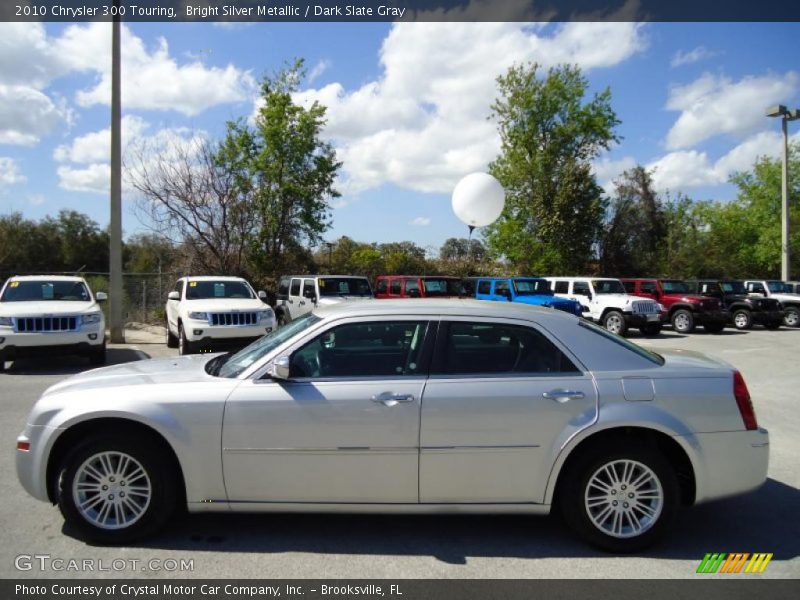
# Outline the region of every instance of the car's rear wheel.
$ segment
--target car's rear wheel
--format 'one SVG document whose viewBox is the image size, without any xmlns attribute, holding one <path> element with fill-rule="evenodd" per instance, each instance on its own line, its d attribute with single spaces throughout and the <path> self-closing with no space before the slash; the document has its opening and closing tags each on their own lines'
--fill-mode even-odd
<svg viewBox="0 0 800 600">
<path fill-rule="evenodd" d="M 752 316 L 750 311 L 746 309 L 737 309 L 732 316 L 732 320 L 735 327 L 740 330 L 747 330 L 752 328 Z"/>
<path fill-rule="evenodd" d="M 179 324 L 178 329 L 178 347 L 180 355 L 188 355 L 193 353 L 193 347 L 191 343 L 187 340 L 184 329 L 182 324 Z"/>
<path fill-rule="evenodd" d="M 679 488 L 674 469 L 662 455 L 649 447 L 625 444 L 599 453 L 588 452 L 577 458 L 564 475 L 564 485 L 560 491 L 559 502 L 566 522 L 582 537 L 592 545 L 611 552 L 633 552 L 641 550 L 655 543 L 667 530 L 679 504 Z"/>
<path fill-rule="evenodd" d="M 165 324 L 166 326 L 166 346 L 169 348 L 177 348 L 179 344 L 178 342 L 178 338 L 172 333 L 170 329 L 168 319 Z"/>
<path fill-rule="evenodd" d="M 603 326 L 609 331 L 618 335 L 624 335 L 627 330 L 627 325 L 623 313 L 613 310 L 605 314 L 603 318 Z"/>
<path fill-rule="evenodd" d="M 695 322 L 693 314 L 689 310 L 683 309 L 678 309 L 672 314 L 671 321 L 674 331 L 685 334 L 691 333 L 695 327 Z"/>
<path fill-rule="evenodd" d="M 91 365 L 100 366 L 106 364 L 107 357 L 106 344 L 104 340 L 103 343 L 97 347 L 91 349 L 89 355 L 89 361 Z"/>
<path fill-rule="evenodd" d="M 157 446 L 129 436 L 104 436 L 91 439 L 71 452 L 62 464 L 58 474 L 58 505 L 67 523 L 74 528 L 80 538 L 95 542 L 117 544 L 137 540 L 153 533 L 163 526 L 172 515 L 176 506 L 176 477 Z"/>
<path fill-rule="evenodd" d="M 785 310 L 783 323 L 788 327 L 800 327 L 800 308 L 793 306 L 786 306 Z"/>
<path fill-rule="evenodd" d="M 706 332 L 711 333 L 719 333 L 724 329 L 725 325 L 724 323 L 714 322 L 716 323 L 707 323 L 703 325 Z"/>
</svg>

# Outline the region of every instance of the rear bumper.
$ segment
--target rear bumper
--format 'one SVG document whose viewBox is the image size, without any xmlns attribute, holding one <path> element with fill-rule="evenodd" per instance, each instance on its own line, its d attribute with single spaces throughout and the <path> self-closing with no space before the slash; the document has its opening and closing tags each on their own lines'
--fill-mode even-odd
<svg viewBox="0 0 800 600">
<path fill-rule="evenodd" d="M 769 461 L 769 435 L 767 429 L 762 428 L 754 431 L 704 433 L 693 435 L 696 444 L 695 469 L 696 492 L 695 503 L 705 502 L 746 493 L 759 488 L 766 480 Z"/>
</svg>

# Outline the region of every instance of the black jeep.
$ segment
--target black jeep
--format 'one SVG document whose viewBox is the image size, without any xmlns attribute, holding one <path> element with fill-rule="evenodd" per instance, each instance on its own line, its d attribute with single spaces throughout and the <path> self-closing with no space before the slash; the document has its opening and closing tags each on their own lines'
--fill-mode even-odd
<svg viewBox="0 0 800 600">
<path fill-rule="evenodd" d="M 783 311 L 780 303 L 776 299 L 749 297 L 743 281 L 737 280 L 698 280 L 687 282 L 692 293 L 720 299 L 731 315 L 730 320 L 737 329 L 744 330 L 750 329 L 753 324 L 761 324 L 770 329 L 778 329 L 783 321 Z"/>
</svg>

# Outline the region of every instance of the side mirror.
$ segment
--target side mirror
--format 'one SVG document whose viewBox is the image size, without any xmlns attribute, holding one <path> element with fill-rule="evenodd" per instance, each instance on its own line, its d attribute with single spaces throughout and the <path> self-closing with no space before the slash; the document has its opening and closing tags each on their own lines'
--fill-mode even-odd
<svg viewBox="0 0 800 600">
<path fill-rule="evenodd" d="M 279 380 L 288 380 L 290 376 L 290 356 L 283 355 L 275 359 L 268 367 L 267 372 L 271 378 Z"/>
<path fill-rule="evenodd" d="M 96 292 L 95 297 L 96 301 L 105 301 L 109 298 L 108 297 L 107 293 L 103 292 Z"/>
<path fill-rule="evenodd" d="M 421 297 L 420 290 L 418 289 L 412 289 L 407 292 L 407 296 L 410 298 L 419 298 Z"/>
<path fill-rule="evenodd" d="M 267 299 L 267 293 L 263 290 L 259 290 L 257 293 L 258 297 L 263 301 L 266 301 Z"/>
<path fill-rule="evenodd" d="M 176 300 L 176 301 L 180 300 L 180 293 L 177 291 L 170 291 L 168 294 L 168 300 Z"/>
<path fill-rule="evenodd" d="M 304 290 L 303 295 L 306 298 L 312 301 L 312 302 L 316 302 L 317 298 L 316 293 L 312 290 Z"/>
</svg>

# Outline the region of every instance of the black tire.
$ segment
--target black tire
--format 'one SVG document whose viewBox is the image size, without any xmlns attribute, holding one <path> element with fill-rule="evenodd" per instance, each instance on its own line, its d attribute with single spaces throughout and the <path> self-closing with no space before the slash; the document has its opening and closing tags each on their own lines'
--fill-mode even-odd
<svg viewBox="0 0 800 600">
<path fill-rule="evenodd" d="M 672 329 L 678 333 L 685 334 L 692 333 L 695 328 L 695 321 L 693 313 L 686 309 L 677 309 L 671 316 Z"/>
<path fill-rule="evenodd" d="M 784 317 L 783 324 L 788 327 L 800 327 L 800 308 L 796 306 L 786 306 L 784 310 Z"/>
<path fill-rule="evenodd" d="M 174 513 L 177 503 L 177 476 L 169 461 L 164 461 L 164 452 L 160 445 L 140 436 L 122 435 L 104 435 L 88 439 L 70 452 L 62 463 L 57 474 L 58 505 L 67 523 L 82 540 L 106 544 L 122 544 L 141 539 L 150 535 L 161 529 Z M 103 507 L 107 505 L 99 496 L 105 492 L 82 492 L 76 489 L 75 481 L 83 464 L 104 453 L 113 453 L 110 465 L 115 466 L 113 456 L 124 455 L 137 462 L 147 476 L 134 477 L 130 483 L 120 478 L 112 484 L 107 478 L 101 482 L 117 494 L 116 505 L 121 507 L 112 520 L 110 508 L 104 524 L 111 526 L 126 518 L 132 519 L 130 525 L 114 529 L 104 528 L 83 514 L 76 503 L 80 501 L 76 494 L 85 494 L 84 504 L 88 503 L 87 513 L 94 511 L 99 519 L 103 518 Z M 129 492 L 127 499 L 123 499 L 124 491 L 134 485 L 141 490 L 148 483 L 150 490 L 149 500 L 142 499 L 139 492 Z M 137 517 L 129 506 L 138 506 L 144 509 Z M 137 465 L 129 461 L 129 469 L 125 471 L 130 475 Z M 93 486 L 95 481 L 84 476 L 83 481 Z"/>
<path fill-rule="evenodd" d="M 105 365 L 107 360 L 106 341 L 105 343 L 105 339 L 102 344 L 96 348 L 92 348 L 88 356 L 90 364 L 97 366 Z"/>
<path fill-rule="evenodd" d="M 5 370 L 5 363 L 6 363 L 5 359 L 0 359 L 0 373 L 4 372 Z"/>
<path fill-rule="evenodd" d="M 628 328 L 624 316 L 620 311 L 610 310 L 603 316 L 602 323 L 603 327 L 609 331 L 618 335 L 622 336 L 626 333 Z"/>
<path fill-rule="evenodd" d="M 187 340 L 185 334 L 184 329 L 182 323 L 179 323 L 178 328 L 178 347 L 180 355 L 189 355 L 193 353 L 194 349 L 192 343 Z"/>
<path fill-rule="evenodd" d="M 776 320 L 774 321 L 769 321 L 764 324 L 765 328 L 771 330 L 776 330 L 780 328 L 784 321 L 780 320 Z"/>
<path fill-rule="evenodd" d="M 713 323 L 708 323 L 703 325 L 706 332 L 715 334 L 722 332 L 725 327 L 725 323 L 715 322 Z"/>
<path fill-rule="evenodd" d="M 166 324 L 167 335 L 166 336 L 166 346 L 169 348 L 177 348 L 179 344 L 178 343 L 178 339 L 171 331 L 169 327 L 169 323 L 167 319 Z"/>
<path fill-rule="evenodd" d="M 640 327 L 640 330 L 644 335 L 649 336 L 655 336 L 660 334 L 662 330 L 662 323 L 651 323 Z"/>
<path fill-rule="evenodd" d="M 276 314 L 276 327 L 280 327 L 284 326 L 289 322 L 284 312 L 281 312 Z"/>
<path fill-rule="evenodd" d="M 565 520 L 570 527 L 588 543 L 603 550 L 618 553 L 637 552 L 650 546 L 663 536 L 669 528 L 679 505 L 679 485 L 674 469 L 662 454 L 653 448 L 635 443 L 627 444 L 617 444 L 598 452 L 598 447 L 583 453 L 573 461 L 559 479 L 564 483 L 559 489 L 558 502 Z M 633 536 L 631 531 L 620 531 L 630 537 L 611 535 L 594 524 L 586 499 L 589 483 L 596 474 L 602 478 L 601 468 L 608 465 L 620 466 L 619 461 L 633 461 L 636 469 L 630 479 L 635 479 L 637 473 L 644 473 L 647 468 L 660 488 L 660 507 L 656 506 L 656 500 L 645 500 L 639 504 L 657 512 L 654 522 L 644 523 L 642 533 Z M 608 520 L 617 511 L 622 514 L 623 508 L 612 508 L 609 499 L 607 509 L 604 504 L 595 507 L 595 517 L 605 526 L 609 525 Z M 608 492 L 607 498 L 621 497 L 623 493 L 635 494 L 646 492 L 659 489 L 653 484 L 647 489 L 634 487 L 634 492 L 626 492 L 621 489 L 613 496 Z M 642 521 L 646 518 L 644 510 L 627 510 Z M 602 494 L 598 494 L 599 488 L 592 487 L 594 498 L 602 500 Z M 633 519 L 627 518 L 628 529 L 632 529 Z M 601 517 L 605 510 L 610 511 L 604 522 Z M 626 519 L 619 516 L 619 522 L 623 527 Z"/>
<path fill-rule="evenodd" d="M 732 315 L 731 318 L 734 325 L 738 330 L 747 330 L 751 329 L 753 324 L 751 311 L 747 309 L 740 308 L 735 310 Z"/>
</svg>

